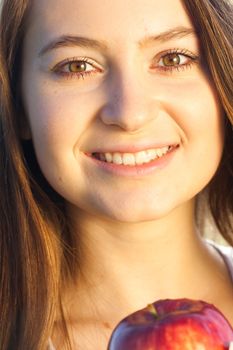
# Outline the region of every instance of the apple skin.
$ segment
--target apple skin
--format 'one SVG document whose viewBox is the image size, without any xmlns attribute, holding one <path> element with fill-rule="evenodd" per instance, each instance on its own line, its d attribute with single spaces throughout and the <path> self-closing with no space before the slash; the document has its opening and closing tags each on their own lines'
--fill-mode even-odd
<svg viewBox="0 0 233 350">
<path fill-rule="evenodd" d="M 200 300 L 193 300 L 184 298 L 182 299 L 169 299 L 159 300 L 149 305 L 145 308 L 135 312 L 123 319 L 114 329 L 109 343 L 108 350 L 225 350 L 229 349 L 230 342 L 233 341 L 233 330 L 230 324 L 219 310 L 213 305 Z"/>
</svg>

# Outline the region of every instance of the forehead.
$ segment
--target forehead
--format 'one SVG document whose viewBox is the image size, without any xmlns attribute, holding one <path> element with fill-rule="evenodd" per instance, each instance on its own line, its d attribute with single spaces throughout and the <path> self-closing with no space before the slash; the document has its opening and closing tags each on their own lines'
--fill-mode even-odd
<svg viewBox="0 0 233 350">
<path fill-rule="evenodd" d="M 82 36 L 90 36 L 99 39 L 114 41 L 131 39 L 136 40 L 145 35 L 154 34 L 165 31 L 178 26 L 193 27 L 183 5 L 181 0 L 97 0 L 41 0 L 39 1 L 34 1 L 29 18 L 29 31 L 42 42 L 46 40 L 51 40 L 56 36 L 67 34 L 74 34 Z"/>
</svg>

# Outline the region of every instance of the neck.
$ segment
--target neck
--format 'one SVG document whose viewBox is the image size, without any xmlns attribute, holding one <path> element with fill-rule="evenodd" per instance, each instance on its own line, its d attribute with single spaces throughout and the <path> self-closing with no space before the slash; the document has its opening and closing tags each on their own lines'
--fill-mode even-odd
<svg viewBox="0 0 233 350">
<path fill-rule="evenodd" d="M 192 202 L 184 207 L 180 207 L 161 220 L 133 223 L 115 222 L 87 215 L 83 213 L 70 213 L 74 220 L 74 226 L 79 234 L 79 244 L 81 248 L 81 256 L 82 270 L 75 289 L 76 305 L 79 305 L 78 310 L 79 318 L 83 307 L 86 315 L 88 310 L 83 306 L 91 301 L 97 305 L 97 311 L 103 319 L 111 319 L 114 313 L 117 320 L 125 315 L 137 310 L 158 299 L 184 297 L 195 297 L 195 293 L 198 293 L 198 279 L 201 273 L 207 275 L 207 268 L 203 270 L 203 263 L 206 258 L 206 247 L 195 229 L 194 218 L 194 206 Z M 189 282 L 192 275 L 192 283 Z"/>
</svg>

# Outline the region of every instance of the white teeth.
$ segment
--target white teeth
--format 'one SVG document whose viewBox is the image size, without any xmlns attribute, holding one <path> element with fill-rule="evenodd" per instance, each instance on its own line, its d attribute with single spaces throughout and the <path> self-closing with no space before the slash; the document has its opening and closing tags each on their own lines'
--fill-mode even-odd
<svg viewBox="0 0 233 350">
<path fill-rule="evenodd" d="M 123 162 L 122 157 L 120 153 L 114 153 L 113 156 L 112 162 L 116 164 L 122 164 Z"/>
<path fill-rule="evenodd" d="M 171 146 L 167 146 L 165 147 L 156 149 L 152 149 L 135 153 L 121 153 L 117 152 L 111 153 L 110 152 L 106 153 L 99 153 L 99 159 L 103 161 L 110 163 L 128 165 L 132 166 L 147 163 L 157 158 L 160 158 L 167 153 L 173 147 Z"/>
<path fill-rule="evenodd" d="M 155 159 L 156 157 L 156 149 L 151 149 L 153 150 L 147 150 L 146 152 L 149 157 L 151 157 L 151 159 Z"/>
<path fill-rule="evenodd" d="M 156 152 L 157 156 L 160 157 L 164 154 L 163 153 L 162 149 L 158 149 Z"/>
<path fill-rule="evenodd" d="M 101 154 L 106 158 L 104 159 L 108 162 L 112 162 L 112 160 L 113 158 L 111 153 L 104 153 L 106 154 Z"/>
<path fill-rule="evenodd" d="M 137 165 L 139 165 L 145 163 L 146 157 L 146 152 L 144 151 L 142 151 L 135 154 L 135 161 Z"/>
<path fill-rule="evenodd" d="M 123 153 L 122 161 L 124 165 L 135 165 L 135 156 L 133 154 L 125 153 L 124 155 Z"/>
</svg>

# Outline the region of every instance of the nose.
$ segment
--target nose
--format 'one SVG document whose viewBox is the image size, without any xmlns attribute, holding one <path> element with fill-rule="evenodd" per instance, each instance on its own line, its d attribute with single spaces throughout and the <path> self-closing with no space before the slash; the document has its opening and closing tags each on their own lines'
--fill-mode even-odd
<svg viewBox="0 0 233 350">
<path fill-rule="evenodd" d="M 156 101 L 155 93 L 145 86 L 145 87 L 140 84 L 140 79 L 138 79 L 134 76 L 126 78 L 122 78 L 119 76 L 109 84 L 106 90 L 107 101 L 101 109 L 101 119 L 104 124 L 109 125 L 117 126 L 129 132 L 136 132 L 147 126 L 156 116 L 158 112 L 158 101 Z"/>
</svg>

